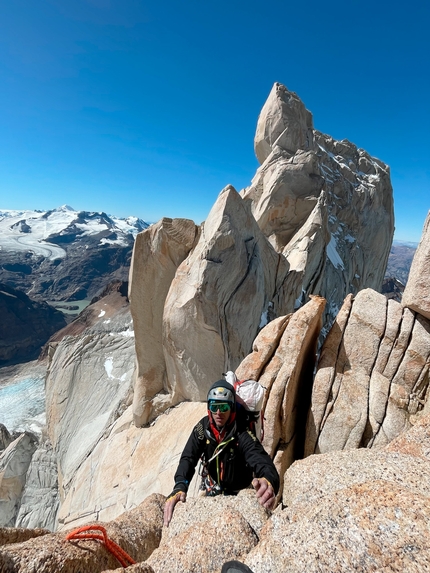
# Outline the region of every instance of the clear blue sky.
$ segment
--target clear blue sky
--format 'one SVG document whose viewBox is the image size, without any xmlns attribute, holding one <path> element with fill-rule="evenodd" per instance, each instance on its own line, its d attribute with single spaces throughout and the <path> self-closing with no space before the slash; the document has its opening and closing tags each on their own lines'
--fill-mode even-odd
<svg viewBox="0 0 430 573">
<path fill-rule="evenodd" d="M 252 148 L 257 117 L 275 80 L 297 93 L 314 116 L 314 127 L 339 139 L 346 138 L 390 165 L 395 199 L 396 239 L 418 241 L 430 203 L 430 40 L 430 3 L 423 1 L 340 0 L 303 2 L 240 0 L 166 0 L 157 3 L 139 0 L 0 0 L 0 209 L 52 208 L 66 203 L 79 210 L 102 210 L 118 216 L 136 215 L 153 222 L 163 216 L 191 218 L 198 223 L 205 219 L 220 190 L 229 182 L 239 190 L 248 185 L 258 165 Z"/>
</svg>

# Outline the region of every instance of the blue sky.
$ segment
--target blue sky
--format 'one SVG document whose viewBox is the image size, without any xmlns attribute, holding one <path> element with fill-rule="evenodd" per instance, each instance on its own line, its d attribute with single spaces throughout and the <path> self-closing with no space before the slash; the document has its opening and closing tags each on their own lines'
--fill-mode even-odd
<svg viewBox="0 0 430 573">
<path fill-rule="evenodd" d="M 429 94 L 430 90 L 430 3 L 414 0 L 408 2 L 368 0 L 290 2 L 286 1 L 165 0 L 159 3 L 135 0 L 0 0 L 0 207 L 8 209 L 49 209 L 66 203 L 79 210 L 102 210 L 118 216 L 137 215 L 150 222 L 163 216 L 191 218 L 198 223 L 205 219 L 220 190 L 229 182 L 239 190 L 249 184 L 258 165 L 252 146 L 257 118 L 275 80 L 297 93 L 314 116 L 314 127 L 339 139 L 346 138 L 390 165 L 395 199 L 396 239 L 418 241 L 430 204 Z"/>
</svg>

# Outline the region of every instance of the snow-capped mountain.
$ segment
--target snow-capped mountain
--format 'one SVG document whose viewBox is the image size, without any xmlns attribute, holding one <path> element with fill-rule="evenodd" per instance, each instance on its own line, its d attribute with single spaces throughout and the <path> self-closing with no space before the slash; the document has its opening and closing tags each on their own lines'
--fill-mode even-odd
<svg viewBox="0 0 430 573">
<path fill-rule="evenodd" d="M 67 205 L 63 205 L 59 208 L 47 211 L 32 211 L 0 210 L 0 247 L 2 251 L 16 251 L 32 252 L 52 260 L 66 256 L 65 244 L 71 243 L 79 240 L 85 242 L 89 239 L 102 245 L 108 244 L 122 246 L 129 246 L 131 239 L 138 233 L 149 225 L 136 217 L 130 217 L 123 219 L 108 215 L 102 212 L 94 212 L 76 211 Z"/>
<path fill-rule="evenodd" d="M 102 289 L 112 279 L 127 280 L 128 270 L 134 239 L 137 233 L 148 227 L 147 223 L 136 217 L 118 218 L 102 212 L 77 211 L 66 204 L 59 208 L 47 211 L 31 210 L 22 211 L 14 210 L 0 210 L 0 280 L 23 291 L 35 300 L 73 300 L 90 299 Z"/>
</svg>

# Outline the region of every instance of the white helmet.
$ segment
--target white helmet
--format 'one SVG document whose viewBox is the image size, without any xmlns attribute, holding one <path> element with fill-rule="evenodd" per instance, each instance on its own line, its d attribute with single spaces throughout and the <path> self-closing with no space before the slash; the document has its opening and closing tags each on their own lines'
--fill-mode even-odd
<svg viewBox="0 0 430 573">
<path fill-rule="evenodd" d="M 235 392 L 233 386 L 229 383 L 224 380 L 219 380 L 212 385 L 208 393 L 207 401 L 222 401 L 231 403 L 233 407 L 235 403 Z"/>
</svg>

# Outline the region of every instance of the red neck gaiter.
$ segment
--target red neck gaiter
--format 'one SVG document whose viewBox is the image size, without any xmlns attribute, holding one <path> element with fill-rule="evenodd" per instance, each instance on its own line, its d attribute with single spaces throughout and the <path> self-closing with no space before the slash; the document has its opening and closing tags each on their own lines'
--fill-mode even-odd
<svg viewBox="0 0 430 573">
<path fill-rule="evenodd" d="M 208 408 L 208 413 L 210 429 L 215 438 L 217 443 L 221 443 L 232 427 L 234 423 L 236 415 L 236 412 L 231 412 L 230 417 L 227 424 L 220 430 L 218 430 L 216 425 L 213 419 L 212 413 Z"/>
</svg>

